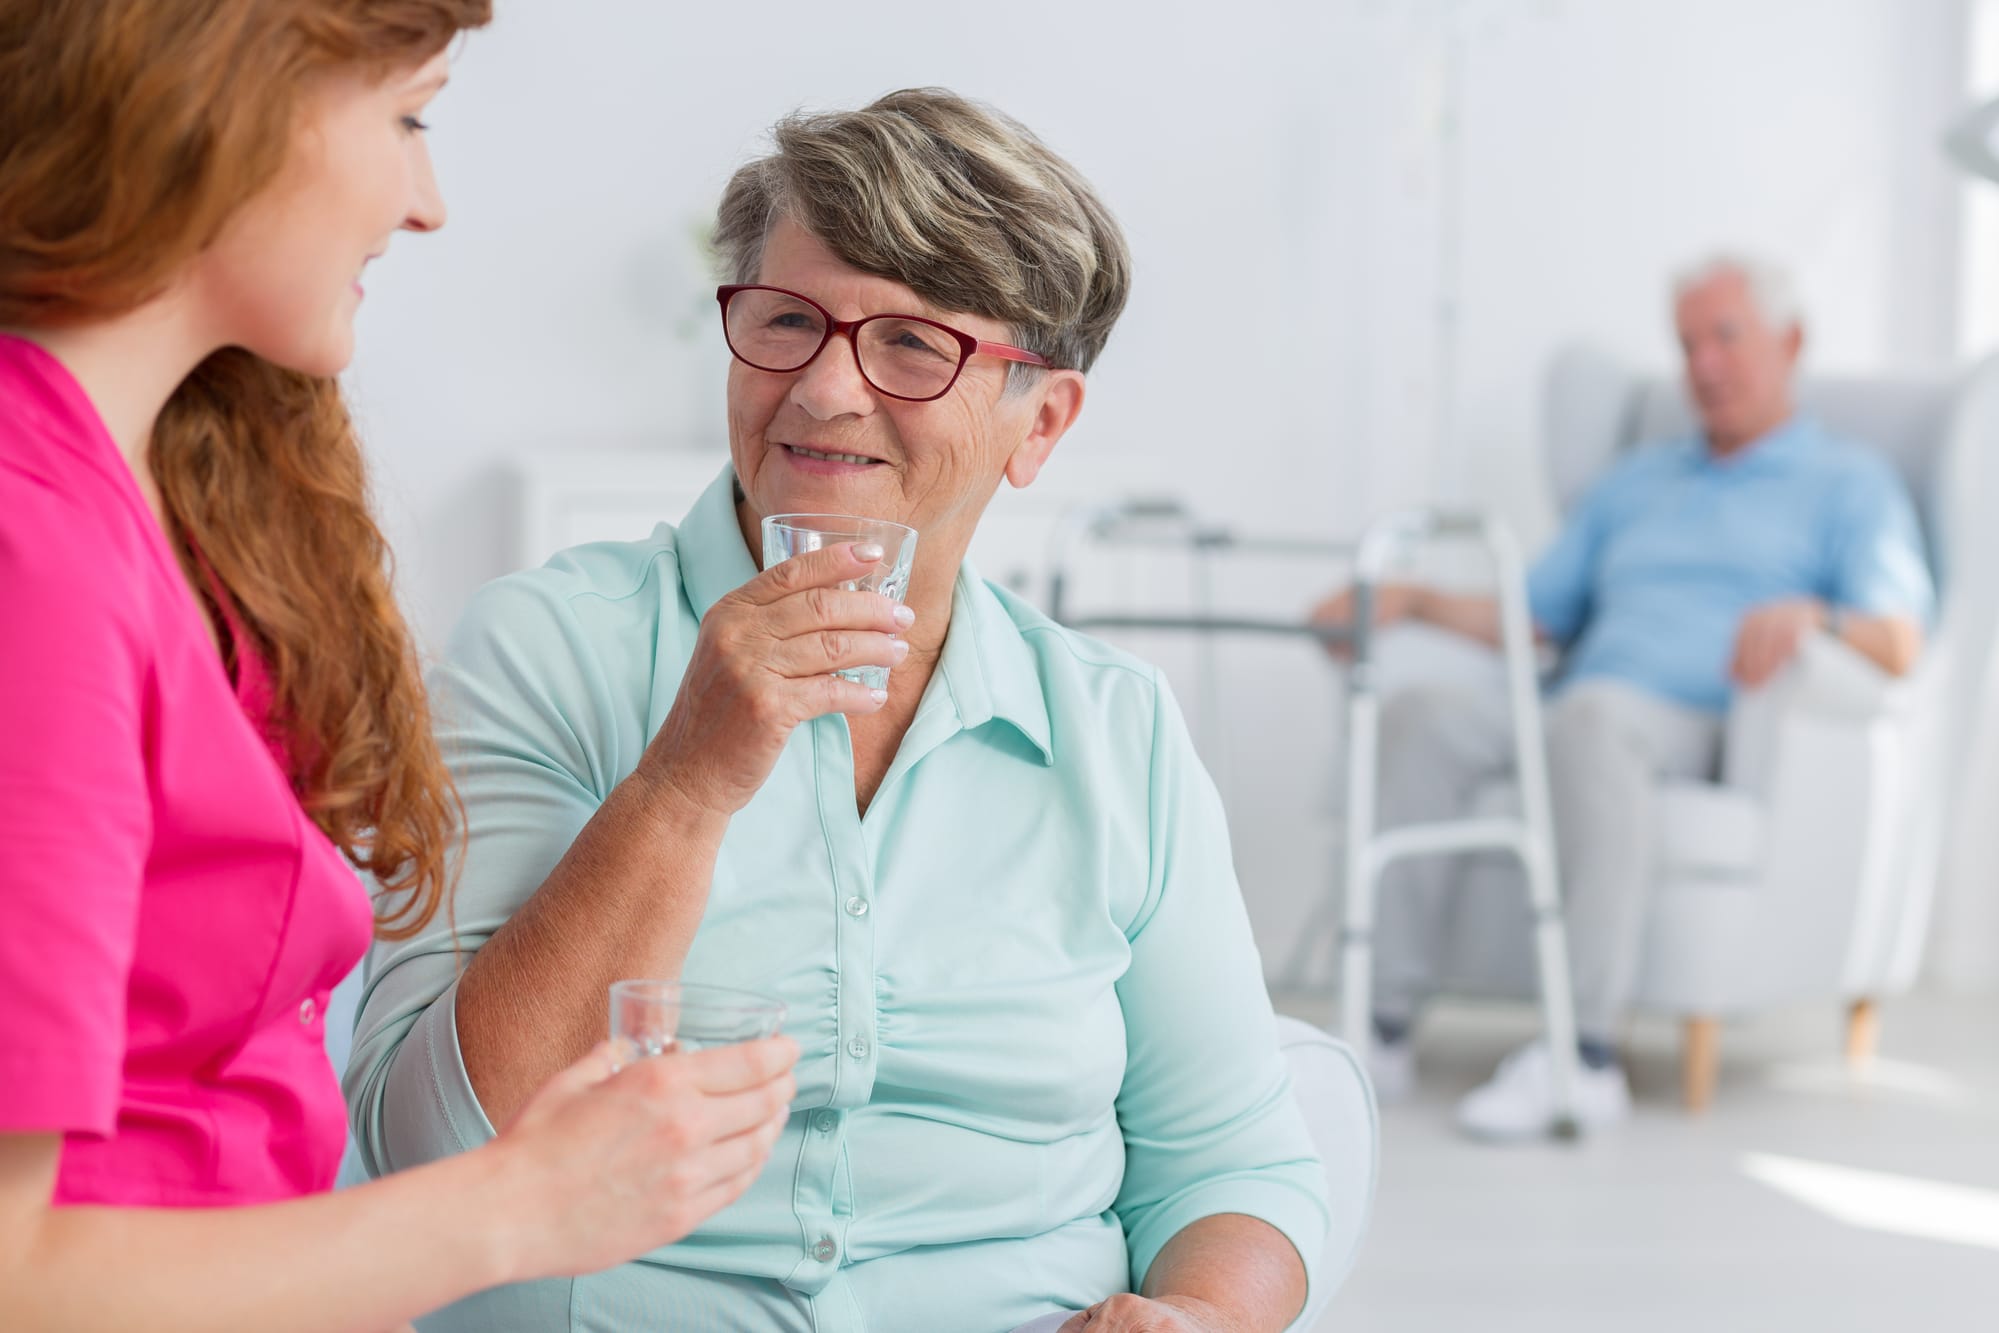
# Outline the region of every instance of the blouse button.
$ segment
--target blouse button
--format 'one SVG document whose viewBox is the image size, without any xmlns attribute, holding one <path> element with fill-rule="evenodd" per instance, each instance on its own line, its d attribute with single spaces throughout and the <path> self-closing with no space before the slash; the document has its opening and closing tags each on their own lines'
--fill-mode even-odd
<svg viewBox="0 0 1999 1333">
<path fill-rule="evenodd" d="M 845 904 L 845 909 L 850 916 L 857 918 L 865 917 L 869 910 L 869 905 L 866 899 L 858 896 L 848 898 Z"/>
<path fill-rule="evenodd" d="M 316 1017 L 317 1007 L 314 999 L 308 997 L 301 1004 L 299 1011 L 299 1021 L 304 1025 L 310 1025 Z"/>
<path fill-rule="evenodd" d="M 848 1054 L 855 1060 L 863 1060 L 868 1056 L 869 1044 L 865 1037 L 856 1035 L 848 1043 L 846 1049 Z"/>
<path fill-rule="evenodd" d="M 821 1263 L 831 1262 L 837 1254 L 837 1247 L 830 1237 L 821 1236 L 810 1248 L 809 1255 L 815 1261 Z"/>
</svg>

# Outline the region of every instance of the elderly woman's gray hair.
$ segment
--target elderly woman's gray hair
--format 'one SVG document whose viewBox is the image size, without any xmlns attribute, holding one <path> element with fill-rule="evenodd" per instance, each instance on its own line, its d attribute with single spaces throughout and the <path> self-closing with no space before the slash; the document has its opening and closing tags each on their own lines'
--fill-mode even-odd
<svg viewBox="0 0 1999 1333">
<path fill-rule="evenodd" d="M 818 238 L 852 268 L 902 283 L 938 308 L 978 314 L 1010 324 L 1017 342 L 1060 368 L 1087 370 L 1101 351 L 1124 305 L 1130 285 L 1130 254 L 1116 221 L 1080 174 L 1017 121 L 943 89 L 896 91 L 857 111 L 791 115 L 774 127 L 775 151 L 741 168 L 730 181 L 718 210 L 716 245 L 735 282 L 756 282 L 766 236 L 777 219 L 788 218 Z"/>
</svg>

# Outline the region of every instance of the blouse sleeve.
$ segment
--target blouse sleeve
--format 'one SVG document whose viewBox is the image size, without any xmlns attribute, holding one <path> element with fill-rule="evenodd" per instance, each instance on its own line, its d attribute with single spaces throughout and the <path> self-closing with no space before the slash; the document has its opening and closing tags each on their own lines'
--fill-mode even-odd
<svg viewBox="0 0 1999 1333">
<path fill-rule="evenodd" d="M 1151 869 L 1146 899 L 1129 932 L 1132 961 L 1118 989 L 1127 1027 L 1127 1070 L 1116 1108 L 1127 1151 L 1124 1182 L 1113 1208 L 1127 1231 L 1132 1289 L 1141 1289 L 1155 1256 L 1176 1233 L 1203 1217 L 1236 1212 L 1264 1220 L 1289 1239 L 1316 1282 L 1330 1223 L 1323 1169 L 1292 1091 L 1233 866 L 1222 804 L 1197 755 L 1172 695 L 1158 680 L 1150 784 Z"/>
<path fill-rule="evenodd" d="M 353 1051 L 344 1080 L 356 1146 L 364 1168 L 376 1177 L 479 1146 L 495 1135 L 464 1066 L 455 1017 L 457 981 L 463 965 L 535 894 L 615 784 L 617 757 L 599 752 L 612 702 L 584 629 L 545 571 L 532 571 L 490 583 L 475 596 L 429 683 L 439 743 L 463 803 L 468 830 L 452 914 L 441 913 L 413 938 L 376 944 L 369 957 Z"/>
</svg>

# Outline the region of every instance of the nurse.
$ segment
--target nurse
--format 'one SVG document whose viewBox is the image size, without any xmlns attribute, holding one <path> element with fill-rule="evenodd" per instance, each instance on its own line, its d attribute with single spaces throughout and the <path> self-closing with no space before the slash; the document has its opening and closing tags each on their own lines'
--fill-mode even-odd
<svg viewBox="0 0 1999 1333">
<path fill-rule="evenodd" d="M 748 1187 L 785 1121 L 794 1048 L 784 1039 L 639 1063 L 617 1072 L 602 1046 L 544 1080 L 488 1147 L 376 1184 L 328 1195 L 344 1139 L 343 1104 L 321 1042 L 326 994 L 375 937 L 407 937 L 445 911 L 459 805 L 432 739 L 409 636 L 391 594 L 355 435 L 333 376 L 348 362 L 363 270 L 399 230 L 431 232 L 444 222 L 420 118 L 446 79 L 446 43 L 488 19 L 488 0 L 158 0 L 139 6 L 0 0 L 0 916 L 0 1328 L 380 1330 L 493 1283 L 597 1270 L 676 1239 Z M 372 909 L 355 866 L 386 886 Z"/>
</svg>

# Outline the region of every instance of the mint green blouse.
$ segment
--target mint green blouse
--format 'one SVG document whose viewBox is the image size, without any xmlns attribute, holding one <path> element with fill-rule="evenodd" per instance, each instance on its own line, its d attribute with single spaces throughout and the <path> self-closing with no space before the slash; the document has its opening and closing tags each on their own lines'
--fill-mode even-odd
<svg viewBox="0 0 1999 1333">
<path fill-rule="evenodd" d="M 426 1330 L 1002 1331 L 1137 1285 L 1167 1240 L 1202 1216 L 1237 1212 L 1267 1220 L 1316 1268 L 1328 1225 L 1324 1175 L 1292 1096 L 1231 860 L 1222 807 L 1158 670 L 1051 621 L 966 568 L 958 576 L 943 655 L 877 797 L 860 816 L 846 720 L 824 716 L 796 730 L 762 791 L 730 824 L 684 977 L 779 995 L 801 1050 L 795 1111 L 766 1169 L 747 1195 L 683 1241 L 602 1275 L 494 1289 L 425 1321 Z M 431 682 L 441 742 L 465 802 L 471 838 L 454 912 L 464 951 L 474 951 L 534 892 L 608 793 L 631 772 L 673 701 L 704 612 L 758 572 L 735 521 L 732 475 L 725 471 L 677 529 L 662 525 L 648 541 L 575 547 L 540 569 L 497 580 L 478 593 Z M 420 937 L 374 948 L 346 1088 L 361 1159 L 377 1175 L 478 1145 L 494 1133 L 469 1086 L 455 1039 L 455 945 L 442 918 Z"/>
</svg>

